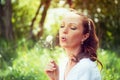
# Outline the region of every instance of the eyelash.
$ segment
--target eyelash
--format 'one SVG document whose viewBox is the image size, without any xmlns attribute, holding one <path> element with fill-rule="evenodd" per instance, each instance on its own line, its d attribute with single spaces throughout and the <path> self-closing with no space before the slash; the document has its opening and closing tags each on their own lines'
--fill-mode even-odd
<svg viewBox="0 0 120 80">
<path fill-rule="evenodd" d="M 74 30 L 78 29 L 76 27 L 71 27 L 70 29 Z M 64 26 L 60 26 L 60 28 L 64 28 Z"/>
<path fill-rule="evenodd" d="M 72 31 L 73 30 L 76 30 L 78 28 L 74 27 L 72 28 L 71 26 Z"/>
<path fill-rule="evenodd" d="M 64 28 L 64 26 L 60 26 L 60 28 Z"/>
</svg>

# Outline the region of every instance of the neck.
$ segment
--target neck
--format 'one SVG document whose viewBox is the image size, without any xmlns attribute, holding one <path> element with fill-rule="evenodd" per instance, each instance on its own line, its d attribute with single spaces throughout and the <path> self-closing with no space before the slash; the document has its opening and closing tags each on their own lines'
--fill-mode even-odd
<svg viewBox="0 0 120 80">
<path fill-rule="evenodd" d="M 65 48 L 65 50 L 70 61 L 73 60 L 73 61 L 77 59 L 74 58 L 79 56 L 78 55 L 81 50 L 80 46 L 72 48 Z"/>
</svg>

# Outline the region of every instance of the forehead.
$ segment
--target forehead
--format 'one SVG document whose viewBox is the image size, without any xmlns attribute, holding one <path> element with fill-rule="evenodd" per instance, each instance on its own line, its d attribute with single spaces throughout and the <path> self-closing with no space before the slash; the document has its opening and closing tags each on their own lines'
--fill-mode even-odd
<svg viewBox="0 0 120 80">
<path fill-rule="evenodd" d="M 83 17 L 73 12 L 70 12 L 66 13 L 63 19 L 63 22 L 67 23 L 71 23 L 80 24 L 82 23 Z"/>
</svg>

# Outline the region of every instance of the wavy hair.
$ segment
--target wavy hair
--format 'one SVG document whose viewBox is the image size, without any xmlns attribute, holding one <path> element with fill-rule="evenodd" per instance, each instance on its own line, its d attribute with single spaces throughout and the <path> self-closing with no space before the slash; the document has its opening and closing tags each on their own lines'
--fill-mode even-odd
<svg viewBox="0 0 120 80">
<path fill-rule="evenodd" d="M 102 63 L 98 60 L 97 51 L 99 43 L 99 42 L 98 38 L 96 34 L 95 25 L 93 21 L 93 20 L 82 14 L 77 12 L 76 10 L 72 9 L 70 11 L 75 13 L 83 17 L 82 25 L 83 27 L 83 34 L 85 34 L 89 33 L 89 37 L 81 44 L 81 49 L 82 49 L 79 55 L 81 58 L 86 57 L 90 58 L 92 61 L 96 61 L 103 67 Z"/>
</svg>

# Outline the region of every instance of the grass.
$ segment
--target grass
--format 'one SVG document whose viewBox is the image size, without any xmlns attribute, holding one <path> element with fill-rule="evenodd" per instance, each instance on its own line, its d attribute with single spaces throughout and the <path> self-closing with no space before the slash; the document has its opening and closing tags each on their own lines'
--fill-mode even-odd
<svg viewBox="0 0 120 80">
<path fill-rule="evenodd" d="M 15 53 L 17 54 L 17 58 L 16 56 L 15 59 L 11 61 L 12 63 L 12 65 L 6 65 L 8 63 L 5 61 L 0 63 L 0 65 L 5 64 L 6 66 L 6 69 L 0 69 L 0 80 L 48 80 L 48 77 L 45 75 L 44 70 L 45 67 L 48 62 L 52 59 L 53 59 L 58 62 L 58 57 L 62 56 L 64 55 L 64 51 L 60 47 L 56 47 L 52 49 L 49 48 L 49 46 L 45 47 L 44 47 L 42 43 L 37 43 L 33 46 L 31 47 L 27 45 L 31 43 L 29 42 L 28 42 L 25 44 L 20 46 L 15 49 Z M 98 52 L 99 59 L 102 63 L 103 64 L 103 68 L 101 72 L 102 78 L 102 80 L 120 80 L 120 75 L 119 77 L 120 71 L 120 62 L 119 64 L 120 58 L 115 54 L 117 53 L 107 50 L 99 49 Z M 0 59 L 2 62 L 2 56 Z"/>
</svg>

